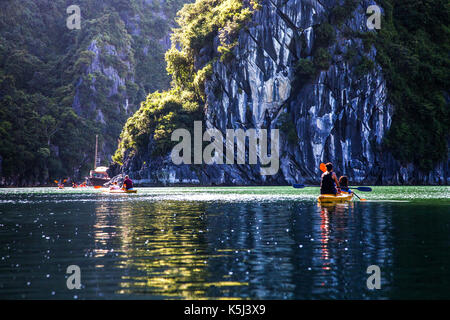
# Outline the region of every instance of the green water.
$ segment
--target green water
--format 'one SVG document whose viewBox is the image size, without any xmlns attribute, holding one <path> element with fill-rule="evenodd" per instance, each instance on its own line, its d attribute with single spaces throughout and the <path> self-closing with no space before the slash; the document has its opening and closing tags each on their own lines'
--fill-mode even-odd
<svg viewBox="0 0 450 320">
<path fill-rule="evenodd" d="M 217 187 L 212 188 L 138 188 L 138 194 L 106 194 L 94 189 L 66 189 L 46 188 L 24 189 L 0 189 L 0 299 L 217 299 L 228 298 L 251 299 L 415 299 L 450 298 L 450 187 L 375 187 L 372 193 L 356 192 L 367 201 L 320 207 L 316 200 L 318 188 L 294 189 L 290 187 Z M 68 290 L 66 268 L 70 265 L 80 266 L 82 289 Z M 381 271 L 381 289 L 369 290 L 366 283 L 369 276 L 366 272 L 369 265 L 378 265 Z"/>
</svg>

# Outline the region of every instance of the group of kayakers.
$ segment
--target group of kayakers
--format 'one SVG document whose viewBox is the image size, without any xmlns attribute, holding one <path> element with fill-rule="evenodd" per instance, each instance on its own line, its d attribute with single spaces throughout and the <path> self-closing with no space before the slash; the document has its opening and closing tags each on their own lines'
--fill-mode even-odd
<svg viewBox="0 0 450 320">
<path fill-rule="evenodd" d="M 118 183 L 114 181 L 110 187 L 110 190 L 129 190 L 133 189 L 133 183 L 131 179 L 130 179 L 128 175 L 126 175 L 123 182 L 122 187 L 119 187 Z M 76 184 L 75 182 L 72 182 L 72 188 L 81 188 L 86 187 L 88 186 L 86 181 L 80 184 Z M 64 189 L 64 183 L 68 180 L 66 179 L 62 181 L 61 182 L 56 180 L 55 179 L 55 183 L 57 183 L 59 189 Z"/>
<path fill-rule="evenodd" d="M 87 182 L 84 182 L 80 184 L 76 184 L 74 181 L 72 184 L 72 188 L 82 188 L 87 187 Z"/>
<path fill-rule="evenodd" d="M 348 178 L 345 176 L 341 176 L 338 180 L 337 176 L 333 170 L 333 163 L 329 162 L 325 164 L 326 170 L 321 177 L 321 183 L 320 190 L 321 194 L 330 194 L 337 195 L 343 192 L 352 193 L 352 192 L 348 186 Z"/>
<path fill-rule="evenodd" d="M 329 162 L 325 164 L 326 170 L 321 177 L 320 194 L 326 194 L 337 195 L 343 192 L 348 193 L 353 193 L 348 186 L 348 179 L 346 175 L 342 176 L 338 179 L 336 174 L 333 170 L 333 163 Z M 125 190 L 129 190 L 133 189 L 133 183 L 131 179 L 126 175 L 123 182 L 121 189 L 116 181 L 111 184 L 110 190 L 118 190 L 122 189 Z M 73 188 L 84 187 L 88 186 L 86 182 L 79 185 L 73 183 Z M 62 184 L 58 184 L 58 187 L 62 188 L 64 186 Z"/>
<path fill-rule="evenodd" d="M 333 170 L 333 163 L 329 162 L 325 164 L 326 170 L 321 177 L 320 194 L 328 194 L 337 195 L 343 192 L 348 193 L 353 193 L 348 186 L 348 179 L 346 175 L 342 176 L 338 179 L 336 174 Z M 133 189 L 133 183 L 131 179 L 126 175 L 123 182 L 121 189 L 116 181 L 110 186 L 110 190 L 118 190 L 122 189 L 125 190 L 129 190 Z M 87 183 L 85 182 L 79 185 L 73 183 L 73 188 L 82 187 L 86 187 Z M 64 186 L 62 184 L 58 184 L 58 187 L 62 188 Z"/>
</svg>

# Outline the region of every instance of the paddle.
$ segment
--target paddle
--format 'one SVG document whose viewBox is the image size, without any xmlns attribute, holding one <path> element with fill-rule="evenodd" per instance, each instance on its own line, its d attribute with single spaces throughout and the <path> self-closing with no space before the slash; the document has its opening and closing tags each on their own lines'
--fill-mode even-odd
<svg viewBox="0 0 450 320">
<path fill-rule="evenodd" d="M 361 201 L 368 201 L 365 199 L 360 198 L 357 194 L 353 192 L 354 195 Z"/>
<path fill-rule="evenodd" d="M 352 187 L 352 189 L 354 189 L 364 192 L 371 192 L 372 190 L 372 188 L 368 187 Z"/>
<path fill-rule="evenodd" d="M 98 189 L 102 188 L 102 186 L 94 186 L 94 189 Z"/>
</svg>

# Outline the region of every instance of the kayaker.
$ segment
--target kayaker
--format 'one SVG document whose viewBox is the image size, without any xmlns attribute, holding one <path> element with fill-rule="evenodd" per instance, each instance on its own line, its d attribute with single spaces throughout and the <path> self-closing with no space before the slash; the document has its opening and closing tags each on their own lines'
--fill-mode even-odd
<svg viewBox="0 0 450 320">
<path fill-rule="evenodd" d="M 126 191 L 127 190 L 133 189 L 133 183 L 131 179 L 130 179 L 128 175 L 127 176 L 126 174 L 125 179 L 123 183 L 123 187 Z"/>
<path fill-rule="evenodd" d="M 110 186 L 110 190 L 118 190 L 120 189 L 117 182 L 112 182 L 114 183 Z"/>
<path fill-rule="evenodd" d="M 341 176 L 339 179 L 339 183 L 341 191 L 349 193 L 352 193 L 351 189 L 348 186 L 348 180 L 347 176 Z"/>
<path fill-rule="evenodd" d="M 327 170 L 326 172 L 322 174 L 321 179 L 321 183 L 320 190 L 321 194 L 331 194 L 336 195 L 341 192 L 339 182 L 336 175 L 333 171 L 333 166 L 331 162 L 330 162 L 325 165 Z"/>
</svg>

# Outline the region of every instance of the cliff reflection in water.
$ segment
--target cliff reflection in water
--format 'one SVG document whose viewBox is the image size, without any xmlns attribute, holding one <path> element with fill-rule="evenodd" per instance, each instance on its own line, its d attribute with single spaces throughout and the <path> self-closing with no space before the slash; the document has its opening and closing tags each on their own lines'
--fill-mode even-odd
<svg viewBox="0 0 450 320">
<path fill-rule="evenodd" d="M 384 270 L 388 270 L 391 263 L 390 222 L 389 212 L 375 212 L 374 206 L 360 207 L 358 211 L 350 204 L 331 206 L 319 206 L 313 203 L 280 201 L 267 203 L 263 202 L 224 203 L 175 201 L 103 203 L 97 207 L 96 215 L 94 255 L 100 259 L 113 247 L 120 256 L 113 267 L 122 271 L 116 293 L 171 298 L 246 298 L 279 299 L 384 297 L 385 289 L 376 293 L 367 290 L 366 283 L 367 277 L 366 270 L 369 265 L 377 264 Z M 388 288 L 391 278 L 388 271 L 383 276 L 382 288 Z"/>
</svg>

